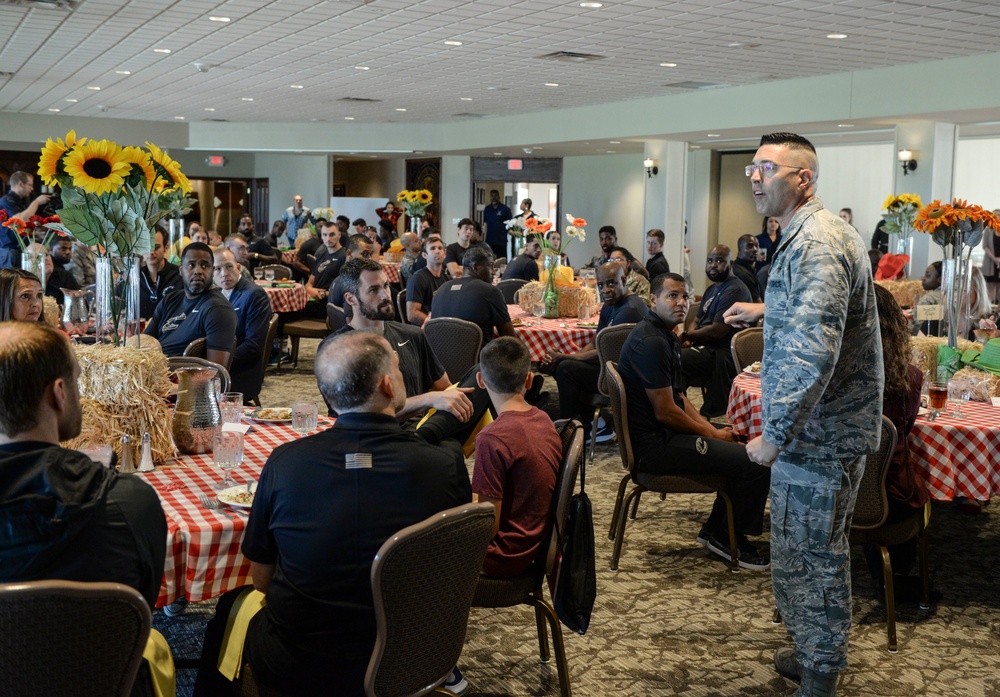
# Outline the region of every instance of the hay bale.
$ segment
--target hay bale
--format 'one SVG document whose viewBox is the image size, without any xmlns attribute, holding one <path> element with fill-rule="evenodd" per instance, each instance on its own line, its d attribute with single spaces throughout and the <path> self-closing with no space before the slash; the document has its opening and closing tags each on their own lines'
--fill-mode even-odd
<svg viewBox="0 0 1000 697">
<path fill-rule="evenodd" d="M 897 280 L 895 281 L 876 281 L 876 283 L 882 286 L 891 293 L 901 307 L 914 307 L 922 296 L 927 292 L 923 288 L 920 280 Z"/>
<path fill-rule="evenodd" d="M 559 285 L 560 307 L 560 317 L 577 317 L 580 303 L 589 292 L 595 308 L 597 303 L 593 300 L 594 290 L 589 288 L 582 288 L 576 285 Z M 518 300 L 520 306 L 526 313 L 531 314 L 535 304 L 542 301 L 545 289 L 545 282 L 534 281 L 522 286 L 519 290 Z"/>
<path fill-rule="evenodd" d="M 912 361 L 923 373 L 934 372 L 937 366 L 938 347 L 946 343 L 946 337 L 911 337 L 910 342 L 912 354 Z M 958 342 L 958 351 L 963 352 L 971 348 L 982 351 L 982 345 L 959 337 Z"/>
<path fill-rule="evenodd" d="M 171 414 L 165 398 L 171 387 L 166 356 L 157 351 L 99 345 L 73 345 L 82 369 L 78 383 L 83 413 L 83 427 L 80 436 L 63 444 L 67 448 L 91 447 L 109 443 L 121 459 L 121 436 L 128 434 L 138 453 L 144 431 L 150 433 L 154 461 L 161 464 L 167 461 L 173 454 L 174 449 L 170 431 Z"/>
<path fill-rule="evenodd" d="M 965 367 L 955 373 L 952 379 L 960 384 L 968 387 L 970 391 L 970 400 L 991 403 L 991 397 L 1000 397 L 1000 376 L 972 367 Z M 955 399 L 957 395 L 949 395 L 950 399 Z"/>
</svg>

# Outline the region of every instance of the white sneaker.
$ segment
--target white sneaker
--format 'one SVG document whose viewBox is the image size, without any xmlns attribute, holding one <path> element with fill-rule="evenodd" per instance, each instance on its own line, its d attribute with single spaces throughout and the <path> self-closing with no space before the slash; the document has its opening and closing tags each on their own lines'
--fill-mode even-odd
<svg viewBox="0 0 1000 697">
<path fill-rule="evenodd" d="M 441 685 L 446 689 L 458 695 L 462 695 L 469 690 L 469 684 L 460 671 L 457 666 L 453 670 L 449 678 Z"/>
</svg>

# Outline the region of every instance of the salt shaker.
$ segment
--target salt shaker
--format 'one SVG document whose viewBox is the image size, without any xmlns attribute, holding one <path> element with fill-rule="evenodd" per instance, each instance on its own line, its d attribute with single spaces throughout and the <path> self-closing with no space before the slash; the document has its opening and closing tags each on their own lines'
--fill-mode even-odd
<svg viewBox="0 0 1000 697">
<path fill-rule="evenodd" d="M 134 464 L 134 455 L 132 449 L 130 436 L 126 434 L 121 438 L 122 455 L 118 473 L 127 474 L 135 473 L 136 471 Z"/>
<path fill-rule="evenodd" d="M 142 452 L 138 472 L 149 472 L 154 471 L 154 465 L 151 452 L 151 439 L 148 431 L 143 433 L 142 442 Z"/>
</svg>

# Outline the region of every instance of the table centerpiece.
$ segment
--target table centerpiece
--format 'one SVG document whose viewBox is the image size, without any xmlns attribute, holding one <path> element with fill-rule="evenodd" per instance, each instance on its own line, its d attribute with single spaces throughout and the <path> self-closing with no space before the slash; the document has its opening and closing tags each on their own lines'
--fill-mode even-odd
<svg viewBox="0 0 1000 697">
<path fill-rule="evenodd" d="M 420 232 L 420 228 L 421 218 L 433 200 L 433 195 L 428 189 L 420 189 L 418 190 L 402 190 L 397 195 L 397 200 L 405 210 L 410 219 L 410 230 L 419 236 Z"/>
<path fill-rule="evenodd" d="M 888 255 L 900 255 L 905 256 L 904 277 L 909 277 L 911 271 L 910 262 L 912 255 L 912 248 L 915 216 L 923 204 L 918 194 L 903 193 L 905 194 L 889 195 L 883 204 L 883 211 L 884 229 L 889 235 Z"/>
</svg>

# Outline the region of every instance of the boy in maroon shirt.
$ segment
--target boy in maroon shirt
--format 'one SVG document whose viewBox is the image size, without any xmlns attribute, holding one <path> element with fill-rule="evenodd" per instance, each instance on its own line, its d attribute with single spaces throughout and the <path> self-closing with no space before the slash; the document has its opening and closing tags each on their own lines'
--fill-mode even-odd
<svg viewBox="0 0 1000 697">
<path fill-rule="evenodd" d="M 561 440 L 547 414 L 526 402 L 523 396 L 532 383 L 529 352 L 521 340 L 511 337 L 501 337 L 492 341 L 482 350 L 477 381 L 480 387 L 486 389 L 498 414 L 497 419 L 478 434 L 475 445 L 475 462 L 471 488 L 480 501 L 493 503 L 497 509 L 494 537 L 488 549 L 483 569 L 487 576 L 508 577 L 519 575 L 527 571 L 536 557 L 548 533 L 555 488 L 562 455 Z"/>
</svg>

